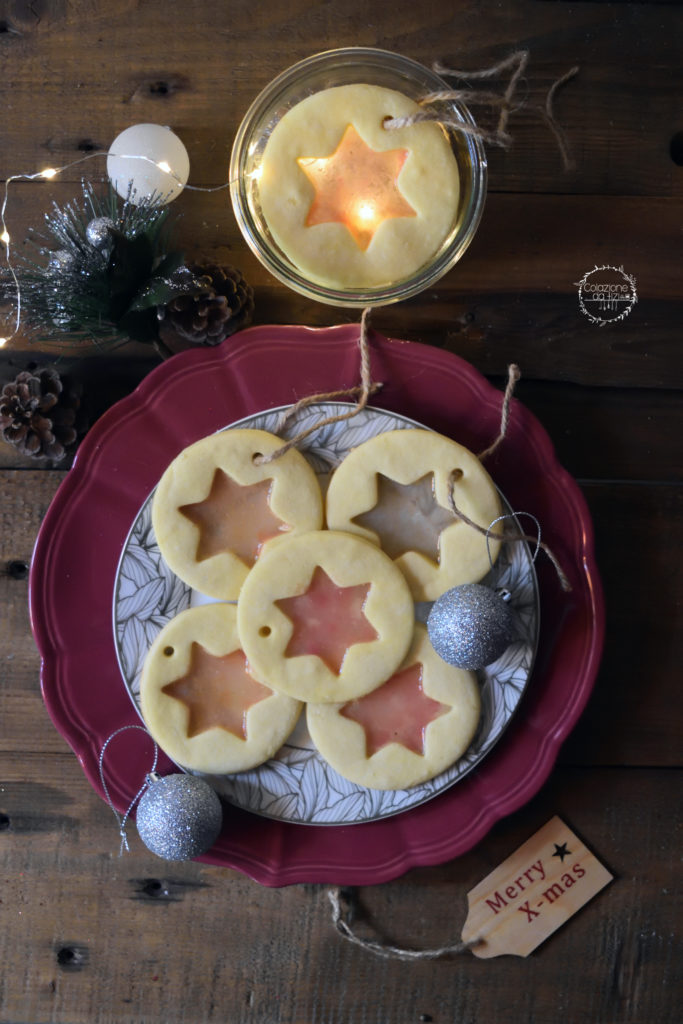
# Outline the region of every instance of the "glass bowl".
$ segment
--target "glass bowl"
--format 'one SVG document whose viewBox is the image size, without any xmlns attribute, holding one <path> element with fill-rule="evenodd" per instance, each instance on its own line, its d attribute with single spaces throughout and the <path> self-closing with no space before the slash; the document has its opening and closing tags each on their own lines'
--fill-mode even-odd
<svg viewBox="0 0 683 1024">
<path fill-rule="evenodd" d="M 482 140 L 441 125 L 456 160 L 460 181 L 460 190 L 455 218 L 442 244 L 425 263 L 409 276 L 378 286 L 337 288 L 311 280 L 282 249 L 273 236 L 262 211 L 259 190 L 259 170 L 265 148 L 274 129 L 287 112 L 305 98 L 326 89 L 353 84 L 370 84 L 394 90 L 416 101 L 428 93 L 448 89 L 448 85 L 437 75 L 413 60 L 387 51 L 370 48 L 345 48 L 324 52 L 310 57 L 283 72 L 260 93 L 245 115 L 234 142 L 230 167 L 231 197 L 236 218 L 246 242 L 263 265 L 280 281 L 294 290 L 312 299 L 337 306 L 358 307 L 389 304 L 417 294 L 432 285 L 451 269 L 460 258 L 473 238 L 482 214 L 486 191 L 487 163 Z M 449 102 L 449 114 L 472 127 L 476 122 L 462 103 Z"/>
</svg>

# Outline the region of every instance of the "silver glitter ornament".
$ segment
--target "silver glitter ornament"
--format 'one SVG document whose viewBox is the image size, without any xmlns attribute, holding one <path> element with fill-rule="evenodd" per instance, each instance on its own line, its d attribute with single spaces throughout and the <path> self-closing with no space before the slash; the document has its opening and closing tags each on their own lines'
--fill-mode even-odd
<svg viewBox="0 0 683 1024">
<path fill-rule="evenodd" d="M 104 216 L 93 219 L 89 222 L 85 231 L 86 238 L 90 245 L 99 250 L 103 251 L 112 246 L 112 234 L 116 228 L 113 220 L 108 217 Z"/>
<path fill-rule="evenodd" d="M 47 265 L 49 271 L 55 273 L 67 273 L 73 269 L 75 265 L 75 258 L 73 254 L 66 250 L 56 250 L 50 254 Z"/>
<path fill-rule="evenodd" d="M 185 861 L 200 855 L 212 846 L 220 833 L 222 825 L 222 810 L 220 801 L 213 789 L 201 778 L 186 774 L 176 774 L 160 777 L 152 773 L 148 777 L 150 784 L 139 801 L 136 817 L 137 827 L 140 837 L 149 850 L 158 856 L 170 861 Z"/>
<path fill-rule="evenodd" d="M 429 614 L 427 624 L 430 640 L 437 654 L 446 662 L 461 669 L 476 670 L 491 664 L 501 656 L 515 637 L 514 617 L 510 608 L 501 594 L 482 584 L 464 584 L 448 591 L 436 600 Z"/>
</svg>

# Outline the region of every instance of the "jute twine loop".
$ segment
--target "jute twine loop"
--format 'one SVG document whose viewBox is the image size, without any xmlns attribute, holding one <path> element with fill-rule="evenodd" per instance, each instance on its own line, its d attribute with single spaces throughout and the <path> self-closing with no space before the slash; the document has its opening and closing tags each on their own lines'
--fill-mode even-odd
<svg viewBox="0 0 683 1024">
<path fill-rule="evenodd" d="M 472 71 L 450 69 L 437 62 L 433 64 L 433 70 L 438 74 L 463 81 L 487 80 L 510 70 L 511 75 L 503 93 L 468 88 L 438 91 L 427 94 L 418 101 L 422 109 L 410 115 L 384 120 L 384 128 L 389 131 L 411 126 L 424 121 L 436 121 L 462 134 L 477 138 L 486 143 L 508 149 L 514 141 L 508 131 L 508 124 L 511 113 L 520 111 L 539 116 L 550 129 L 557 143 L 565 171 L 572 170 L 575 166 L 565 134 L 554 114 L 553 105 L 558 90 L 579 73 L 579 67 L 575 66 L 553 83 L 542 107 L 524 102 L 513 103 L 516 90 L 529 62 L 529 51 L 519 50 L 491 67 Z M 495 130 L 488 130 L 463 122 L 445 105 L 457 101 L 472 105 L 479 105 L 501 108 Z"/>
<path fill-rule="evenodd" d="M 301 410 L 313 404 L 335 400 L 348 395 L 357 396 L 356 406 L 344 413 L 325 417 L 294 436 L 268 456 L 262 455 L 255 458 L 254 462 L 259 465 L 267 464 L 279 458 L 311 434 L 328 425 L 350 419 L 359 414 L 367 405 L 369 397 L 382 388 L 382 382 L 372 382 L 368 336 L 368 332 L 371 307 L 366 307 L 362 312 L 359 341 L 361 384 L 355 387 L 311 395 L 301 399 L 283 413 L 277 427 L 277 432 L 283 429 L 284 425 Z"/>
<path fill-rule="evenodd" d="M 375 955 L 385 959 L 397 959 L 405 961 L 432 960 L 450 954 L 460 954 L 479 944 L 481 940 L 477 939 L 466 942 L 462 941 L 432 949 L 422 950 L 412 950 L 398 947 L 375 940 L 362 938 L 355 934 L 349 923 L 342 915 L 342 900 L 347 891 L 337 887 L 328 891 L 328 896 L 332 909 L 332 919 L 334 927 L 340 935 L 352 943 Z"/>
</svg>

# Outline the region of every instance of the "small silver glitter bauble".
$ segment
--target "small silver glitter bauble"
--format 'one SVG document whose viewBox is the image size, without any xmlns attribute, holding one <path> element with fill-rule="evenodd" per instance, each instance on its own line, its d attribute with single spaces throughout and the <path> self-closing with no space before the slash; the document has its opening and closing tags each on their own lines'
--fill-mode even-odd
<svg viewBox="0 0 683 1024">
<path fill-rule="evenodd" d="M 211 847 L 219 835 L 222 825 L 222 810 L 220 801 L 213 789 L 201 778 L 186 774 L 174 774 L 162 777 L 150 775 L 151 782 L 139 802 L 136 817 L 137 829 L 143 842 L 151 852 L 167 860 L 184 861 L 200 855 Z"/>
<path fill-rule="evenodd" d="M 73 269 L 75 262 L 75 258 L 73 254 L 66 250 L 56 250 L 50 254 L 47 265 L 49 271 L 56 273 L 66 273 Z"/>
<path fill-rule="evenodd" d="M 85 232 L 86 238 L 90 245 L 99 250 L 103 251 L 112 245 L 112 234 L 115 229 L 114 221 L 108 217 L 99 217 L 90 221 L 87 226 Z"/>
<path fill-rule="evenodd" d="M 514 619 L 510 608 L 502 595 L 482 584 L 465 584 L 447 591 L 436 600 L 429 614 L 427 624 L 430 640 L 437 654 L 446 662 L 461 669 L 476 670 L 488 665 L 500 658 L 515 636 Z"/>
</svg>

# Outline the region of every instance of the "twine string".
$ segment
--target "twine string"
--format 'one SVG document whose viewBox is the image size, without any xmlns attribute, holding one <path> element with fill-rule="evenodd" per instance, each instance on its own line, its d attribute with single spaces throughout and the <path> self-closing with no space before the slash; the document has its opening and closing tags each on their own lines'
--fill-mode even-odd
<svg viewBox="0 0 683 1024">
<path fill-rule="evenodd" d="M 464 523 L 488 539 L 492 536 L 500 540 L 500 534 L 495 533 L 491 528 L 494 524 L 488 527 L 483 527 L 475 522 L 464 513 L 456 504 L 454 493 L 455 484 L 461 475 L 461 471 L 456 470 L 451 473 L 449 484 L 448 498 L 450 508 L 454 515 Z M 545 553 L 551 562 L 556 572 L 562 590 L 567 593 L 572 591 L 572 587 L 556 556 L 547 543 L 535 537 L 524 534 L 507 535 L 505 539 L 514 542 L 524 541 L 537 544 Z M 514 515 L 528 514 L 520 512 Z"/>
<path fill-rule="evenodd" d="M 521 377 L 521 372 L 519 368 L 515 363 L 508 366 L 508 380 L 505 390 L 501 412 L 501 418 L 499 432 L 495 440 L 477 456 L 480 461 L 493 454 L 505 437 L 508 429 L 510 410 L 510 403 L 513 396 L 516 384 Z"/>
<path fill-rule="evenodd" d="M 119 857 L 123 855 L 124 848 L 128 853 L 130 849 L 127 836 L 126 825 L 131 812 L 149 784 L 149 776 L 153 775 L 156 771 L 158 760 L 158 746 L 153 739 L 154 754 L 152 767 L 147 775 L 143 784 L 133 798 L 124 814 L 120 816 L 113 802 L 105 779 L 103 763 L 106 750 L 109 744 L 115 737 L 128 730 L 138 730 L 149 736 L 148 731 L 141 725 L 128 725 L 119 728 L 108 737 L 101 749 L 98 762 L 101 785 L 108 803 L 117 821 L 121 842 L 119 852 Z"/>
<path fill-rule="evenodd" d="M 579 66 L 574 66 L 551 85 L 543 106 L 521 102 L 514 104 L 513 99 L 529 61 L 529 50 L 518 50 L 489 68 L 470 71 L 450 69 L 437 62 L 432 65 L 436 74 L 462 81 L 491 79 L 511 69 L 511 74 L 503 93 L 465 88 L 438 91 L 427 94 L 418 101 L 421 109 L 409 115 L 386 119 L 382 126 L 387 130 L 396 130 L 426 121 L 436 121 L 465 135 L 477 138 L 486 143 L 508 149 L 513 142 L 508 130 L 508 123 L 512 112 L 525 111 L 541 118 L 551 131 L 557 143 L 565 172 L 575 167 L 566 136 L 554 113 L 553 104 L 558 90 L 579 73 Z M 488 106 L 501 109 L 495 129 L 489 130 L 468 124 L 460 119 L 455 111 L 446 109 L 445 105 L 454 102 Z"/>
<path fill-rule="evenodd" d="M 481 940 L 477 939 L 450 944 L 431 949 L 421 950 L 406 949 L 371 939 L 364 939 L 357 935 L 342 914 L 342 888 L 336 887 L 328 891 L 328 896 L 332 909 L 332 922 L 337 932 L 348 941 L 379 957 L 386 959 L 396 959 L 404 961 L 432 960 L 450 954 L 460 954 L 479 944 Z"/>
<path fill-rule="evenodd" d="M 572 170 L 577 166 L 571 153 L 564 130 L 555 116 L 553 107 L 555 96 L 560 88 L 578 74 L 580 66 L 575 66 L 554 82 L 548 92 L 546 98 L 545 106 L 541 111 L 545 122 L 553 134 L 559 149 L 565 170 Z"/>
<path fill-rule="evenodd" d="M 366 407 L 370 395 L 376 393 L 383 385 L 379 382 L 373 382 L 371 378 L 371 369 L 368 339 L 368 329 L 371 307 L 366 307 L 363 311 L 361 319 L 359 340 L 361 384 L 355 387 L 310 395 L 299 400 L 283 413 L 278 424 L 278 431 L 301 410 L 313 404 L 334 400 L 345 395 L 357 395 L 357 401 L 353 408 L 341 414 L 324 417 L 305 429 L 297 433 L 280 447 L 270 454 L 256 456 L 253 461 L 258 465 L 268 464 L 279 458 L 310 435 L 325 426 L 350 419 L 357 415 Z"/>
</svg>

